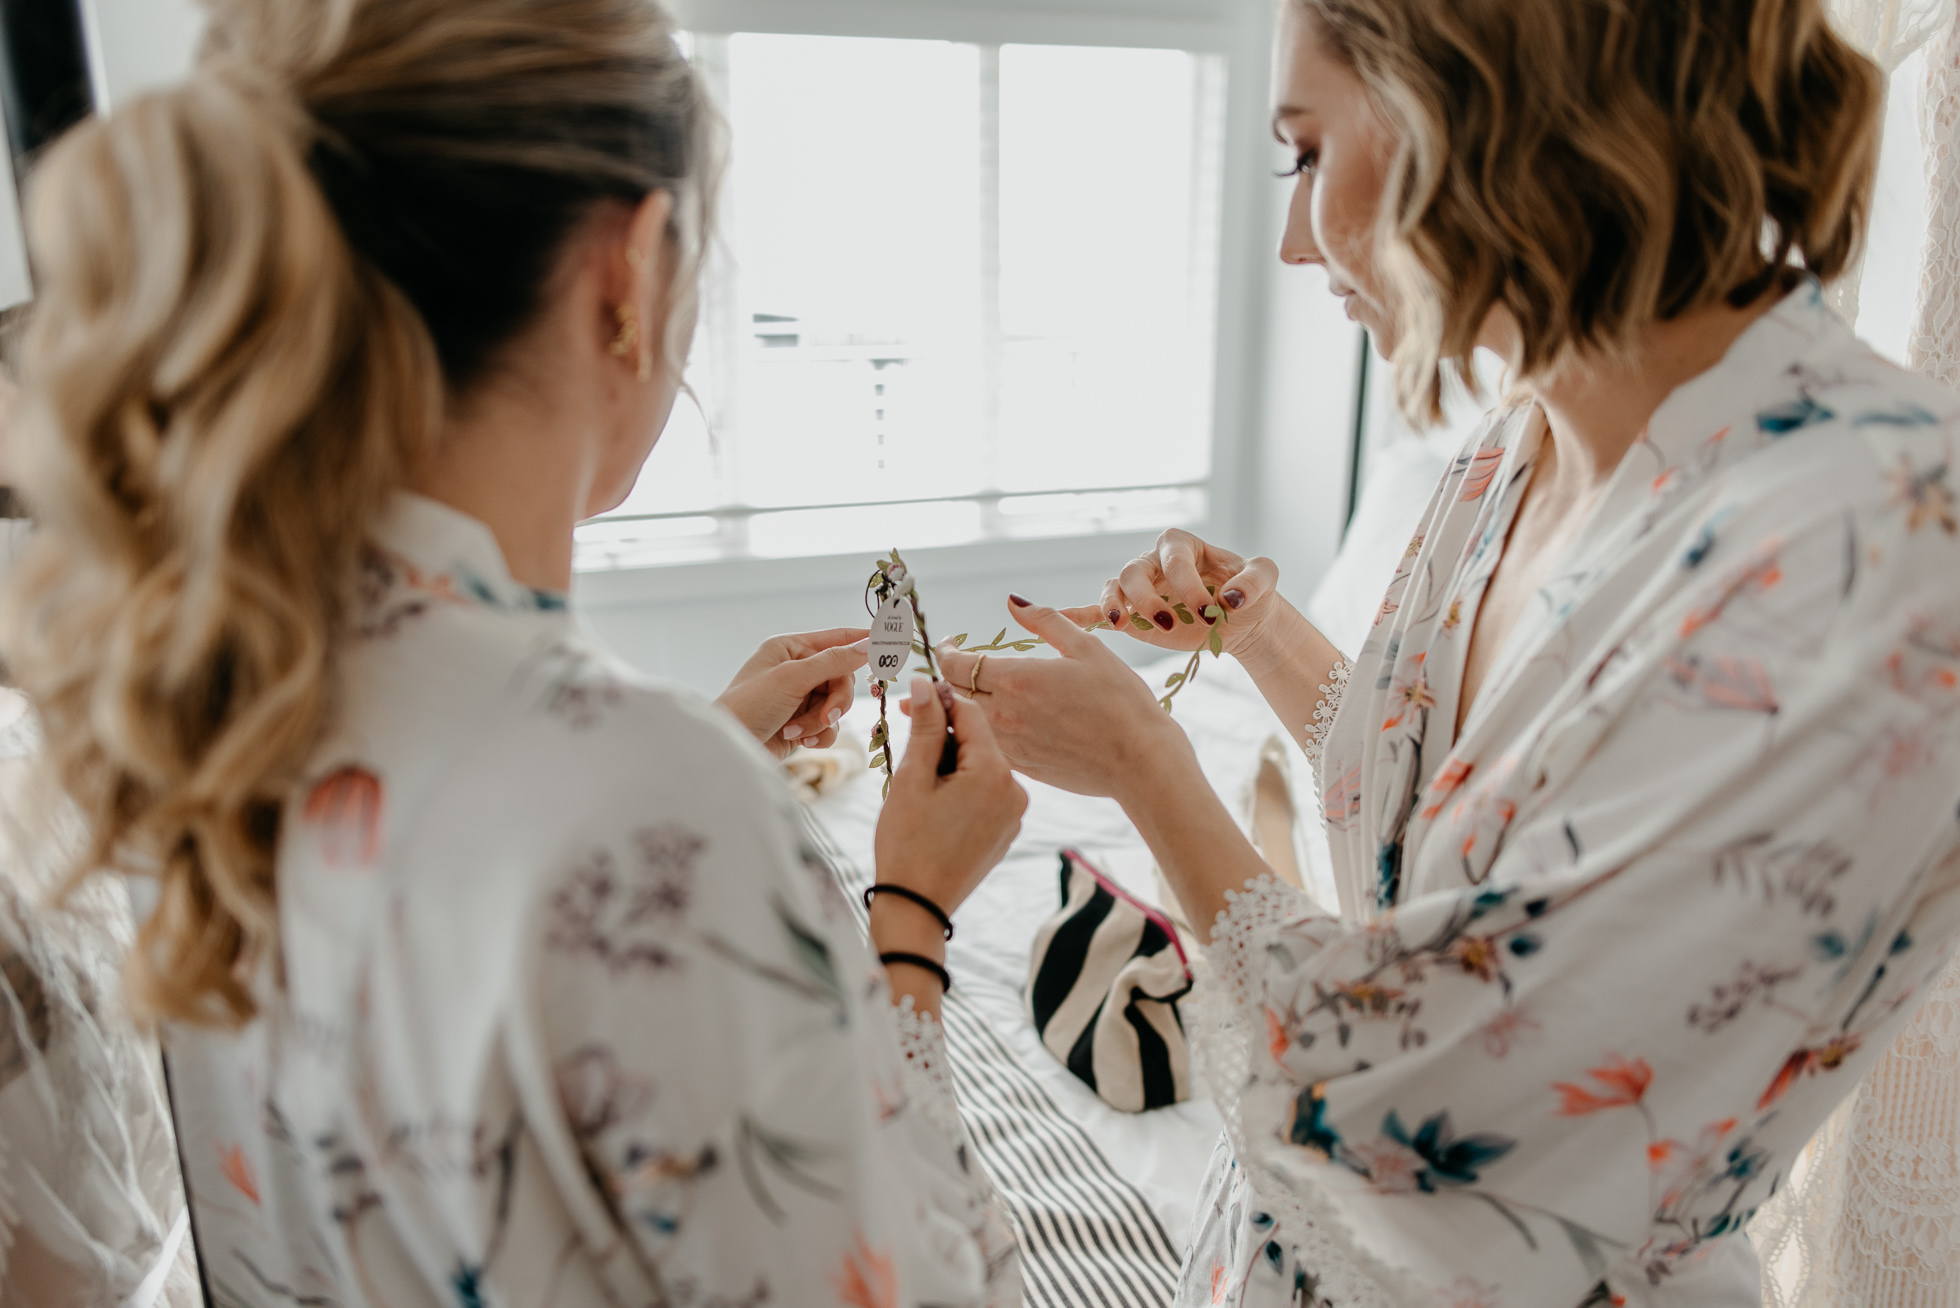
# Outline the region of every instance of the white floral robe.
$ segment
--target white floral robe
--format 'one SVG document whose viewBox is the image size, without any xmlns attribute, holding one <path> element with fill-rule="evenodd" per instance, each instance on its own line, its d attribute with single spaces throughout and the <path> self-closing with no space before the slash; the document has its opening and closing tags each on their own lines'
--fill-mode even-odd
<svg viewBox="0 0 1960 1308">
<path fill-rule="evenodd" d="M 167 1038 L 196 1233 L 215 1304 L 337 1308 L 843 1305 L 854 1308 L 1019 1302 L 1019 1262 L 957 1119 L 934 1024 L 903 1011 L 903 1052 L 883 980 L 825 866 L 800 850 L 792 799 L 764 752 L 717 708 L 642 682 L 589 648 L 557 597 L 515 584 L 486 528 L 433 502 L 400 497 L 371 550 L 337 729 L 284 815 L 277 867 L 284 987 L 263 986 L 265 1013 L 236 1036 L 176 1028 Z"/>
<path fill-rule="evenodd" d="M 1575 1308 L 1579 1305 L 1758 1305 L 1757 1265 L 1741 1229 L 1827 1114 L 1881 1050 L 1950 953 L 1960 919 L 1960 554 L 1953 483 L 1960 401 L 1862 347 L 1806 281 L 1743 335 L 1720 364 L 1667 398 L 1503 651 L 1458 736 L 1454 731 L 1466 644 L 1543 438 L 1533 409 L 1494 413 L 1439 488 L 1355 663 L 1321 760 L 1321 794 L 1342 902 L 1340 915 L 1265 881 L 1233 899 L 1211 951 L 1227 984 L 1226 1031 L 1207 1042 L 1229 1133 L 1201 1198 L 1180 1303 Z"/>
</svg>

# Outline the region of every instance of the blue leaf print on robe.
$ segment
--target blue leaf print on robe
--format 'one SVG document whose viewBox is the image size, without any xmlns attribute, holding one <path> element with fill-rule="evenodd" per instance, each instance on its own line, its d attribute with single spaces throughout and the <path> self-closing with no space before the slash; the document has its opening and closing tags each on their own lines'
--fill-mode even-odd
<svg viewBox="0 0 1960 1308">
<path fill-rule="evenodd" d="M 1474 1184 L 1478 1178 L 1477 1168 L 1503 1157 L 1516 1147 L 1516 1139 L 1488 1132 L 1457 1139 L 1451 1130 L 1448 1111 L 1441 1111 L 1426 1119 L 1411 1137 L 1396 1111 L 1391 1109 L 1386 1115 L 1382 1129 L 1385 1136 L 1410 1149 L 1430 1165 L 1415 1176 L 1418 1188 L 1433 1194 L 1439 1185 L 1454 1186 Z"/>
<path fill-rule="evenodd" d="M 1936 424 L 1939 420 L 1935 415 L 1917 404 L 1907 401 L 1896 411 L 1875 411 L 1862 414 L 1853 419 L 1853 425 L 1857 427 L 1876 425 L 1906 428 Z"/>
<path fill-rule="evenodd" d="M 1394 904 L 1399 893 L 1401 867 L 1403 848 L 1400 842 L 1386 842 L 1379 847 L 1377 859 L 1377 881 L 1376 898 L 1378 907 L 1386 908 Z"/>
<path fill-rule="evenodd" d="M 451 1276 L 451 1283 L 457 1297 L 459 1308 L 485 1308 L 480 1286 L 481 1268 L 460 1262 Z"/>
<path fill-rule="evenodd" d="M 1773 436 L 1781 436 L 1810 425 L 1833 421 L 1836 417 L 1835 413 L 1806 394 L 1801 394 L 1796 398 L 1760 411 L 1756 416 L 1756 422 L 1760 431 Z"/>
<path fill-rule="evenodd" d="M 1334 1157 L 1341 1145 L 1341 1136 L 1325 1122 L 1326 1102 L 1320 1086 L 1311 1086 L 1299 1094 L 1295 1101 L 1295 1115 L 1289 1133 L 1289 1140 L 1294 1144 L 1310 1148 L 1330 1157 Z"/>
</svg>

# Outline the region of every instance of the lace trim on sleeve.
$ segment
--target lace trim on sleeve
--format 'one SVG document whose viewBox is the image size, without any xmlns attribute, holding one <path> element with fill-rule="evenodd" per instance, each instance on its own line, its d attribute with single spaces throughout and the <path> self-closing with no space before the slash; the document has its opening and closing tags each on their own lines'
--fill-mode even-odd
<svg viewBox="0 0 1960 1308">
<path fill-rule="evenodd" d="M 937 1131 L 956 1149 L 964 1146 L 966 1138 L 953 1087 L 944 1034 L 938 1020 L 915 1009 L 912 997 L 908 995 L 892 1010 L 903 1066 L 903 1077 L 908 1099 L 918 1108 Z"/>
<path fill-rule="evenodd" d="M 1436 1302 L 1436 1291 L 1405 1267 L 1392 1264 L 1359 1239 L 1336 1202 L 1310 1179 L 1293 1179 L 1272 1165 L 1281 1152 L 1271 1146 L 1282 1137 L 1289 1107 L 1301 1088 L 1276 1082 L 1254 1063 L 1254 1050 L 1265 1047 L 1261 970 L 1269 963 L 1268 947 L 1282 928 L 1326 913 L 1303 891 L 1268 875 L 1227 894 L 1228 907 L 1218 914 L 1206 952 L 1214 975 L 1192 994 L 1187 1021 L 1195 1070 L 1215 1101 L 1229 1143 L 1261 1210 L 1274 1220 L 1274 1236 L 1297 1249 L 1302 1263 L 1316 1269 L 1323 1295 L 1343 1308 L 1400 1308 Z"/>
<path fill-rule="evenodd" d="M 1339 656 L 1330 672 L 1328 682 L 1317 687 L 1322 697 L 1316 704 L 1312 718 L 1304 727 L 1303 749 L 1317 779 L 1318 778 L 1327 737 L 1341 704 L 1353 665 L 1343 656 Z"/>
<path fill-rule="evenodd" d="M 958 1110 L 943 1027 L 932 1016 L 916 1011 L 912 997 L 907 995 L 892 1009 L 907 1096 L 933 1130 L 944 1137 L 970 1170 L 971 1200 L 974 1205 L 970 1233 L 977 1243 L 985 1268 L 986 1287 L 981 1308 L 1020 1308 L 1023 1302 L 1023 1284 L 1019 1256 L 1006 1206 L 985 1170 Z"/>
<path fill-rule="evenodd" d="M 1216 916 L 1206 953 L 1233 1006 L 1249 1010 L 1256 1002 L 1261 988 L 1256 974 L 1272 935 L 1283 925 L 1309 915 L 1319 915 L 1323 912 L 1303 890 L 1269 876 L 1261 876 L 1237 891 L 1226 891 L 1227 907 Z"/>
</svg>

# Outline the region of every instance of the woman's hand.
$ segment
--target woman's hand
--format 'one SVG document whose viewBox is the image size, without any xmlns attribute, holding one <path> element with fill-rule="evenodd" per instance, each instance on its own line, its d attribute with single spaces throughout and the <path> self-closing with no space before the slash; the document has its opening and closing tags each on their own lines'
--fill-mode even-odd
<svg viewBox="0 0 1960 1308">
<path fill-rule="evenodd" d="M 901 885 L 927 898 L 950 916 L 1005 854 L 1017 834 L 1028 800 L 994 739 L 983 714 L 973 704 L 955 699 L 949 687 L 916 677 L 905 708 L 911 720 L 910 740 L 897 767 L 875 834 L 875 865 L 879 883 Z M 915 953 L 943 963 L 946 943 L 940 926 L 924 909 L 895 895 L 878 895 L 871 905 L 870 934 L 876 950 Z M 937 1014 L 940 995 L 936 977 L 922 968 L 896 963 L 890 968 L 894 999 L 910 995 L 919 1011 Z M 937 775 L 949 719 L 958 747 L 958 764 L 950 776 Z"/>
<path fill-rule="evenodd" d="M 1096 637 L 1080 629 L 1070 614 L 1013 597 L 1009 612 L 1018 624 L 1047 641 L 1061 657 L 1057 659 L 974 655 L 943 644 L 936 652 L 944 675 L 958 690 L 972 689 L 1003 752 L 1016 769 L 1037 780 L 1077 793 L 1123 799 L 1148 772 L 1191 754 L 1189 742 L 1139 676 Z"/>
<path fill-rule="evenodd" d="M 904 707 L 911 721 L 910 736 L 878 823 L 875 839 L 875 860 L 880 881 L 905 885 L 952 913 L 1003 856 L 1017 833 L 1028 801 L 979 708 L 953 696 L 950 687 L 916 676 Z M 957 769 L 945 777 L 936 775 L 949 719 L 959 747 Z"/>
<path fill-rule="evenodd" d="M 943 672 L 956 684 L 972 685 L 977 667 L 977 699 L 1010 761 L 1025 774 L 1073 792 L 1115 798 L 1148 844 L 1203 940 L 1226 903 L 1225 896 L 1268 870 L 1204 776 L 1190 742 L 1142 680 L 1096 637 L 1078 628 L 1064 612 L 1031 604 L 1011 596 L 1013 618 L 1055 648 L 1061 658 L 1000 658 L 969 654 L 944 646 L 938 651 Z"/>
<path fill-rule="evenodd" d="M 1142 641 L 1161 648 L 1188 651 L 1206 645 L 1214 619 L 1205 615 L 1208 607 L 1222 608 L 1226 624 L 1221 639 L 1225 650 L 1234 653 L 1260 641 L 1275 612 L 1288 606 L 1277 594 L 1277 566 L 1264 556 L 1248 560 L 1177 528 L 1162 532 L 1154 549 L 1129 562 L 1104 588 L 1100 604 L 1062 610 L 1063 615 L 1080 628 L 1104 621 Z M 1177 613 L 1180 605 L 1189 618 Z"/>
<path fill-rule="evenodd" d="M 798 745 L 821 749 L 835 743 L 837 723 L 854 701 L 856 671 L 866 664 L 868 631 L 860 627 L 770 637 L 738 672 L 716 702 L 729 711 L 776 757 L 784 758 Z"/>
</svg>

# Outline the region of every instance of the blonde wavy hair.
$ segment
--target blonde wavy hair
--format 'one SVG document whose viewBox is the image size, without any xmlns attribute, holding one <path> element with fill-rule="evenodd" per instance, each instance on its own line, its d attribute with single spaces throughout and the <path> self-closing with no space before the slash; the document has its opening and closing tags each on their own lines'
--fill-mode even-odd
<svg viewBox="0 0 1960 1308">
<path fill-rule="evenodd" d="M 1621 357 L 1641 328 L 1714 304 L 1751 304 L 1797 266 L 1828 282 L 1851 265 L 1867 225 L 1882 106 L 1882 74 L 1831 30 L 1818 0 L 1288 0 L 1305 11 L 1332 54 L 1354 69 L 1398 142 L 1380 218 L 1376 250 L 1400 329 L 1393 357 L 1399 403 L 1416 422 L 1438 420 L 1446 369 L 1476 391 L 1469 361 L 1490 308 L 1504 304 L 1522 329 L 1512 375 L 1530 378 L 1578 350 Z"/>
<path fill-rule="evenodd" d="M 160 893 L 127 967 L 133 1006 L 150 1016 L 227 1025 L 255 1015 L 253 969 L 278 960 L 274 860 L 282 810 L 334 716 L 337 661 L 368 529 L 407 468 L 436 439 L 445 411 L 505 364 L 500 354 L 539 313 L 567 238 L 597 205 L 672 192 L 677 260 L 667 354 L 674 367 L 719 176 L 719 119 L 652 0 L 216 0 L 195 77 L 71 131 L 34 170 L 28 198 L 29 241 L 38 295 L 24 347 L 25 395 L 9 438 L 19 483 L 39 527 L 9 586 L 0 638 L 8 668 L 39 709 L 53 775 L 87 827 L 73 875 L 104 869 L 155 877 Z"/>
</svg>

